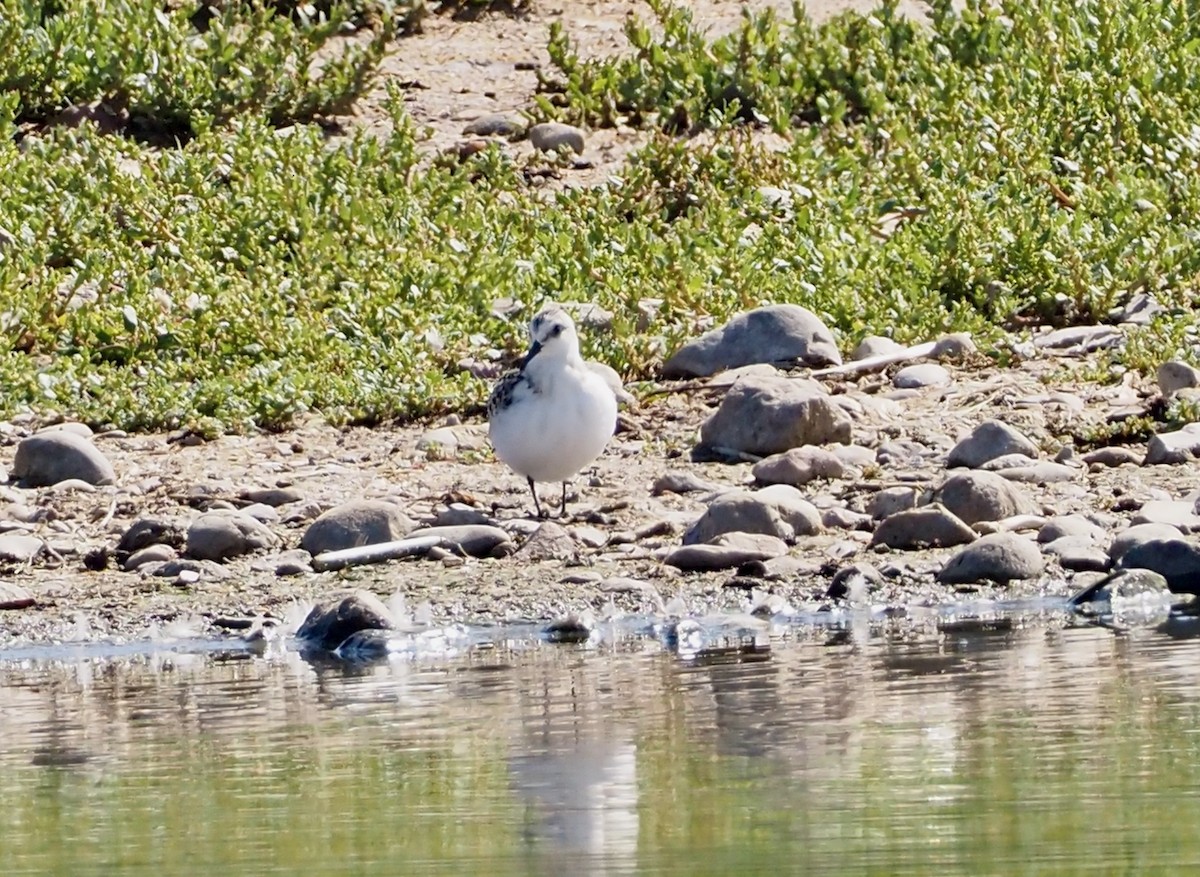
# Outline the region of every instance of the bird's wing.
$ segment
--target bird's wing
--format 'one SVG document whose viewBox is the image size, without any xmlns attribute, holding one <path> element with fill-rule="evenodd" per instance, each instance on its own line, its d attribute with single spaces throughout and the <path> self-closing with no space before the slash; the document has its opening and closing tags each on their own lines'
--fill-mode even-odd
<svg viewBox="0 0 1200 877">
<path fill-rule="evenodd" d="M 487 413 L 490 420 L 498 411 L 503 410 L 535 390 L 526 372 L 516 369 L 506 373 L 496 382 L 490 394 L 487 406 Z"/>
</svg>

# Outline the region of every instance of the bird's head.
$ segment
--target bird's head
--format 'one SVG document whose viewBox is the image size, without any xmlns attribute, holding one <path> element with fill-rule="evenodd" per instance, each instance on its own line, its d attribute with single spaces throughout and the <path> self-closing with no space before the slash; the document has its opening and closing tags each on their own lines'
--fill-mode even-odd
<svg viewBox="0 0 1200 877">
<path fill-rule="evenodd" d="M 531 347 L 522 363 L 523 367 L 536 357 L 543 360 L 556 359 L 571 359 L 579 357 L 579 342 L 574 322 L 568 313 L 555 304 L 538 313 L 530 322 Z"/>
</svg>

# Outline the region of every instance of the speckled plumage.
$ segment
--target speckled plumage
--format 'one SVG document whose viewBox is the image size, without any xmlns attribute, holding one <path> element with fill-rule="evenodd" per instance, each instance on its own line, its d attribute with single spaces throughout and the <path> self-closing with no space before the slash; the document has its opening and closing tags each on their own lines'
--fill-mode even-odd
<svg viewBox="0 0 1200 877">
<path fill-rule="evenodd" d="M 505 374 L 494 386 L 488 402 L 489 436 L 498 457 L 529 482 L 539 517 L 542 513 L 534 481 L 562 481 L 565 513 L 566 482 L 600 455 L 616 427 L 616 399 L 613 391 L 599 374 L 587 366 L 580 355 L 575 327 L 569 315 L 553 306 L 535 316 L 530 325 L 531 347 L 520 368 Z"/>
</svg>

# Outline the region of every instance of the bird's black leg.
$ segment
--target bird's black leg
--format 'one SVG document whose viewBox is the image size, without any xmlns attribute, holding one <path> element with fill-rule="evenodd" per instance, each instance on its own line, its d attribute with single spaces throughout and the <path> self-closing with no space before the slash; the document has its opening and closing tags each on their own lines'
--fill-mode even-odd
<svg viewBox="0 0 1200 877">
<path fill-rule="evenodd" d="M 562 481 L 562 492 L 560 512 L 560 517 L 564 519 L 567 515 L 567 481 Z"/>
<path fill-rule="evenodd" d="M 539 503 L 534 480 L 530 477 L 527 477 L 527 481 L 529 485 L 534 501 L 535 505 L 536 514 L 539 519 L 545 517 Z"/>
</svg>

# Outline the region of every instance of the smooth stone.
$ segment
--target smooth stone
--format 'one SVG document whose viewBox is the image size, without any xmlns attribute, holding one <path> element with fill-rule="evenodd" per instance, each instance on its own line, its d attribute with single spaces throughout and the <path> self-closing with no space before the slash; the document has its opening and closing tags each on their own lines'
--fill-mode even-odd
<svg viewBox="0 0 1200 877">
<path fill-rule="evenodd" d="M 419 528 L 406 535 L 410 538 L 437 537 L 443 540 L 444 544 L 456 547 L 465 554 L 476 557 L 487 557 L 500 544 L 509 540 L 509 534 L 504 530 L 496 526 L 484 524 L 462 524 Z"/>
<path fill-rule="evenodd" d="M 969 543 L 976 539 L 977 535 L 971 527 L 941 505 L 935 504 L 897 513 L 883 520 L 876 529 L 871 540 L 871 545 L 885 545 L 895 549 L 910 550 L 928 547 L 946 547 Z"/>
<path fill-rule="evenodd" d="M 279 537 L 261 522 L 249 516 L 235 511 L 220 510 L 203 513 L 188 528 L 184 553 L 189 557 L 200 560 L 221 561 L 262 549 L 274 547 L 279 543 Z"/>
<path fill-rule="evenodd" d="M 295 635 L 309 646 L 331 652 L 335 650 L 352 635 L 364 630 L 394 630 L 395 622 L 388 608 L 371 592 L 358 590 L 329 602 L 319 603 L 313 607 Z"/>
<path fill-rule="evenodd" d="M 753 467 L 752 475 L 761 484 L 783 484 L 795 486 L 801 486 L 815 479 L 834 479 L 844 477 L 844 467 L 842 461 L 830 451 L 815 446 L 805 446 L 790 449 L 782 453 L 773 455 L 762 460 Z"/>
<path fill-rule="evenodd" d="M 1042 550 L 1045 555 L 1056 557 L 1064 569 L 1074 571 L 1106 571 L 1110 564 L 1110 558 L 1103 548 L 1090 538 L 1082 536 L 1065 536 L 1043 544 Z"/>
<path fill-rule="evenodd" d="M 134 552 L 153 544 L 163 543 L 179 549 L 185 542 L 185 533 L 178 521 L 149 517 L 136 519 L 123 534 L 116 549 L 118 554 L 126 554 Z"/>
<path fill-rule="evenodd" d="M 1105 539 L 1107 532 L 1104 528 L 1082 515 L 1075 514 L 1056 517 L 1050 519 L 1038 530 L 1037 541 L 1041 543 L 1048 543 L 1067 537 L 1083 538 L 1098 543 Z"/>
<path fill-rule="evenodd" d="M 960 332 L 947 334 L 936 341 L 931 355 L 934 359 L 945 360 L 962 360 L 978 351 L 970 333 Z"/>
<path fill-rule="evenodd" d="M 944 584 L 969 584 L 985 581 L 990 581 L 1005 584 L 1011 581 L 1033 578 L 1040 574 L 1044 565 L 1044 560 L 1036 545 L 1029 539 L 1013 533 L 995 533 L 980 538 L 949 559 L 938 575 L 937 580 Z"/>
<path fill-rule="evenodd" d="M 682 494 L 692 492 L 712 491 L 718 489 L 718 485 L 704 480 L 694 473 L 689 471 L 669 471 L 655 479 L 652 488 L 652 494 L 656 496 L 666 493 Z"/>
<path fill-rule="evenodd" d="M 950 450 L 946 462 L 946 468 L 964 467 L 975 470 L 991 460 L 1009 454 L 1017 453 L 1036 459 L 1037 449 L 1033 442 L 1009 425 L 995 420 L 989 420 L 980 424 Z"/>
<path fill-rule="evenodd" d="M 1015 453 L 1003 455 L 990 460 L 980 466 L 975 468 L 986 471 L 999 472 L 1003 470 L 1029 466 L 1031 462 L 1031 458 L 1025 454 Z"/>
<path fill-rule="evenodd" d="M 790 543 L 800 536 L 813 535 L 821 531 L 822 526 L 819 512 L 797 489 L 788 485 L 777 484 L 753 493 L 744 491 L 732 491 L 718 496 L 709 505 L 704 513 L 683 536 L 683 545 L 710 543 L 722 534 L 735 532 L 762 534 L 773 536 Z"/>
<path fill-rule="evenodd" d="M 1161 393 L 1169 398 L 1182 389 L 1200 387 L 1200 370 L 1185 362 L 1179 361 L 1170 361 L 1162 364 L 1157 370 L 1157 380 Z"/>
<path fill-rule="evenodd" d="M 1129 527 L 1117 533 L 1109 545 L 1108 552 L 1111 561 L 1115 564 L 1130 550 L 1140 545 L 1154 541 L 1182 540 L 1185 536 L 1178 528 L 1166 523 L 1148 523 Z"/>
<path fill-rule="evenodd" d="M 708 571 L 735 568 L 752 561 L 766 561 L 786 555 L 788 549 L 783 540 L 768 535 L 741 533 L 725 533 L 712 544 L 686 545 L 670 549 L 663 559 L 664 563 L 684 571 Z"/>
<path fill-rule="evenodd" d="M 1132 525 L 1149 524 L 1166 524 L 1185 532 L 1193 532 L 1200 528 L 1200 517 L 1195 512 L 1194 503 L 1185 501 L 1163 500 L 1152 500 L 1145 503 L 1131 519 Z"/>
<path fill-rule="evenodd" d="M 871 530 L 873 521 L 870 515 L 853 511 L 842 507 L 835 507 L 824 510 L 821 514 L 821 524 L 828 529 L 859 530 Z"/>
<path fill-rule="evenodd" d="M 1104 325 L 1068 327 L 1044 333 L 1034 338 L 1035 348 L 1063 351 L 1074 353 L 1082 353 L 1115 346 L 1124 338 L 1124 332 L 1119 327 Z"/>
<path fill-rule="evenodd" d="M 255 488 L 244 490 L 240 493 L 240 498 L 252 504 L 262 504 L 275 508 L 295 502 L 301 501 L 303 498 L 300 492 L 294 488 L 280 488 Z"/>
<path fill-rule="evenodd" d="M 470 426 L 444 426 L 427 431 L 417 442 L 416 447 L 420 451 L 439 450 L 449 453 L 456 453 L 460 451 L 481 451 L 486 445 L 486 430 Z"/>
<path fill-rule="evenodd" d="M 878 520 L 884 519 L 916 507 L 919 495 L 915 488 L 904 486 L 894 486 L 877 491 L 866 502 L 864 510 L 871 518 Z"/>
<path fill-rule="evenodd" d="M 42 539 L 36 537 L 14 532 L 0 534 L 0 559 L 17 563 L 24 563 L 32 560 L 41 552 L 45 544 Z"/>
<path fill-rule="evenodd" d="M 578 547 L 568 531 L 560 525 L 551 521 L 545 521 L 530 535 L 513 556 L 516 559 L 535 562 L 551 560 L 575 560 L 578 556 Z"/>
<path fill-rule="evenodd" d="M 876 462 L 883 466 L 894 467 L 920 467 L 925 465 L 928 458 L 932 457 L 934 452 L 926 445 L 910 440 L 899 440 L 882 443 L 876 450 Z"/>
<path fill-rule="evenodd" d="M 842 445 L 838 444 L 829 450 L 836 458 L 840 460 L 844 467 L 851 467 L 861 469 L 876 461 L 876 452 L 870 448 L 859 445 Z"/>
<path fill-rule="evenodd" d="M 578 154 L 583 154 L 585 143 L 585 136 L 582 130 L 574 126 L 553 122 L 536 124 L 528 129 L 528 135 L 531 143 L 535 149 L 544 152 L 557 151 L 563 149 L 569 149 Z"/>
<path fill-rule="evenodd" d="M 126 571 L 134 571 L 149 563 L 163 563 L 175 559 L 177 555 L 176 549 L 170 545 L 163 543 L 154 543 L 135 551 L 128 556 L 122 564 L 122 568 Z"/>
<path fill-rule="evenodd" d="M 1154 316 L 1164 310 L 1162 306 L 1152 295 L 1145 293 L 1137 293 L 1122 307 L 1113 307 L 1108 313 L 1109 321 L 1117 323 L 1131 323 L 1137 325 L 1146 326 L 1150 324 Z"/>
<path fill-rule="evenodd" d="M 494 521 L 489 515 L 463 503 L 452 503 L 445 508 L 437 511 L 434 521 L 434 526 L 446 527 L 477 525 L 492 526 Z"/>
<path fill-rule="evenodd" d="M 491 113 L 479 117 L 469 123 L 463 128 L 462 133 L 467 136 L 498 136 L 513 139 L 519 138 L 527 132 L 527 123 L 520 115 L 513 113 Z"/>
<path fill-rule="evenodd" d="M 737 314 L 725 324 L 684 345 L 664 362 L 662 376 L 668 379 L 706 377 L 727 369 L 758 363 L 789 365 L 799 364 L 817 367 L 841 364 L 842 360 L 832 332 L 813 312 L 798 305 L 783 304 L 766 306 Z"/>
<path fill-rule="evenodd" d="M 263 523 L 275 523 L 279 521 L 280 516 L 278 511 L 273 507 L 264 503 L 253 503 L 244 507 L 240 510 L 243 514 L 247 515 Z"/>
<path fill-rule="evenodd" d="M 1152 437 L 1147 444 L 1144 465 L 1171 465 L 1184 463 L 1195 459 L 1200 453 L 1200 423 L 1189 423 L 1181 429 L 1173 432 L 1158 434 Z"/>
<path fill-rule="evenodd" d="M 0 610 L 16 610 L 28 608 L 37 604 L 31 593 L 24 588 L 15 584 L 0 582 Z"/>
<path fill-rule="evenodd" d="M 94 434 L 93 430 L 86 424 L 80 422 L 64 421 L 64 422 L 48 425 L 37 430 L 36 434 L 42 434 L 61 431 L 73 433 L 87 439 L 93 438 Z"/>
<path fill-rule="evenodd" d="M 849 416 L 818 384 L 781 377 L 751 376 L 740 378 L 727 393 L 716 412 L 703 423 L 700 432 L 701 444 L 713 448 L 725 448 L 764 457 L 804 445 L 845 444 L 851 440 L 852 425 Z"/>
<path fill-rule="evenodd" d="M 973 470 L 951 476 L 934 491 L 933 501 L 940 504 L 962 521 L 969 525 L 982 521 L 997 521 L 1014 516 L 1033 514 L 1037 511 L 1036 506 L 1018 487 L 996 473 L 980 470 Z"/>
<path fill-rule="evenodd" d="M 862 339 L 854 349 L 851 355 L 851 361 L 859 361 L 878 356 L 897 354 L 906 348 L 892 339 L 882 336 L 868 335 Z"/>
<path fill-rule="evenodd" d="M 302 549 L 292 549 L 281 553 L 274 559 L 274 574 L 278 577 L 283 577 L 306 574 L 313 571 L 311 563 L 312 556 L 306 551 Z"/>
<path fill-rule="evenodd" d="M 1141 465 L 1143 455 L 1132 449 L 1124 447 L 1112 446 L 1097 449 L 1082 455 L 1082 461 L 1089 466 L 1096 465 L 1115 468 L 1126 464 Z"/>
<path fill-rule="evenodd" d="M 301 540 L 300 547 L 315 556 L 326 552 L 399 540 L 409 534 L 416 526 L 395 503 L 378 500 L 352 500 L 327 511 L 309 525 Z"/>
<path fill-rule="evenodd" d="M 1137 599 L 1152 595 L 1164 595 L 1169 592 L 1167 579 L 1159 573 L 1146 569 L 1122 569 L 1102 578 L 1081 590 L 1068 599 L 1068 604 L 1074 606 L 1094 602 L 1111 602 L 1112 598 L 1129 599 Z"/>
<path fill-rule="evenodd" d="M 1160 574 L 1166 579 L 1169 590 L 1174 593 L 1200 594 L 1200 546 L 1197 542 L 1180 538 L 1145 542 L 1131 548 L 1123 554 L 1115 566 L 1120 569 L 1147 569 Z"/>
<path fill-rule="evenodd" d="M 1060 463 L 1048 461 L 1037 461 L 1033 465 L 1012 467 L 999 470 L 997 474 L 1006 480 L 1024 483 L 1042 484 L 1057 483 L 1076 480 L 1082 474 L 1080 469 Z"/>
<path fill-rule="evenodd" d="M 897 371 L 893 378 L 893 385 L 899 389 L 911 389 L 940 388 L 950 386 L 953 382 L 953 377 L 945 367 L 935 363 L 920 363 L 908 366 Z"/>
<path fill-rule="evenodd" d="M 66 429 L 36 433 L 24 439 L 18 444 L 12 467 L 12 475 L 28 487 L 50 486 L 71 479 L 78 479 L 92 485 L 112 484 L 116 478 L 113 467 L 104 455 L 88 438 Z"/>
</svg>

